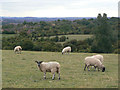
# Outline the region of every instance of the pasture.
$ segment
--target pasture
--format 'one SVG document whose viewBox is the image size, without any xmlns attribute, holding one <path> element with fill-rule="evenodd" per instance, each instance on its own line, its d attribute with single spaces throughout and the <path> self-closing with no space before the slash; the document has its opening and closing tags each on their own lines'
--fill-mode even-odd
<svg viewBox="0 0 120 90">
<path fill-rule="evenodd" d="M 80 40 L 84 40 L 88 38 L 90 38 L 94 35 L 87 35 L 83 34 L 85 35 L 64 35 L 69 38 L 68 39 L 67 41 L 74 40 L 72 39 Z M 61 34 L 60 36 L 62 36 Z"/>
<path fill-rule="evenodd" d="M 0 34 L 0 40 L 1 42 L 2 38 L 5 38 L 14 37 L 16 37 L 14 36 L 18 34 Z"/>
<path fill-rule="evenodd" d="M 7 37 L 5 38 L 9 37 L 13 37 L 18 34 L 0 34 L 1 35 L 3 36 L 1 37 Z"/>
<path fill-rule="evenodd" d="M 93 55 L 96 53 L 73 53 L 62 55 L 61 52 L 47 52 L 29 51 L 23 51 L 22 54 L 16 54 L 12 51 L 14 50 L 2 50 L 2 88 L 117 88 L 118 86 L 118 55 L 116 54 L 102 54 L 104 57 L 104 64 L 106 68 L 106 70 L 105 72 L 101 72 L 95 71 L 93 69 L 90 71 L 84 71 L 84 58 L 87 56 Z M 58 80 L 58 76 L 56 73 L 56 77 L 55 80 L 53 80 L 51 79 L 52 75 L 51 73 L 47 73 L 46 75 L 47 79 L 45 81 L 43 78 L 43 72 L 39 71 L 39 70 L 35 62 L 35 60 L 48 61 L 56 61 L 60 63 L 61 65 L 61 80 Z"/>
<path fill-rule="evenodd" d="M 91 38 L 93 35 L 90 34 L 88 35 L 83 34 L 85 35 L 81 34 L 80 34 L 78 35 L 58 35 L 58 37 L 64 36 L 68 37 L 67 41 L 74 40 L 74 39 L 79 40 L 84 40 L 88 38 Z M 54 36 L 49 37 L 52 38 L 56 36 Z"/>
</svg>

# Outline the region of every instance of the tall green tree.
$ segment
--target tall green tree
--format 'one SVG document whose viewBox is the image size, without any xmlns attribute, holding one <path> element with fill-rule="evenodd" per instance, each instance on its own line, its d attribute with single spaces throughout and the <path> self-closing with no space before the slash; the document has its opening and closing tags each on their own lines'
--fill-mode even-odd
<svg viewBox="0 0 120 90">
<path fill-rule="evenodd" d="M 113 32 L 108 22 L 107 14 L 104 13 L 102 18 L 101 14 L 98 14 L 97 21 L 97 25 L 96 29 L 94 33 L 94 39 L 93 44 L 91 48 L 92 52 L 103 53 L 108 53 L 112 52 L 112 44 Z"/>
</svg>

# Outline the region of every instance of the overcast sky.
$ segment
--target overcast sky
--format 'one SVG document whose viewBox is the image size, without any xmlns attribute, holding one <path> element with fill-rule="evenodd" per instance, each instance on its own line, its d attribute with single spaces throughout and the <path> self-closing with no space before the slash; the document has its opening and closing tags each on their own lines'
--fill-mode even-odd
<svg viewBox="0 0 120 90">
<path fill-rule="evenodd" d="M 101 14 L 105 13 L 109 16 L 107 17 L 118 17 L 118 1 L 120 0 L 0 0 L 0 16 L 20 17 L 96 17 L 100 12 Z"/>
</svg>

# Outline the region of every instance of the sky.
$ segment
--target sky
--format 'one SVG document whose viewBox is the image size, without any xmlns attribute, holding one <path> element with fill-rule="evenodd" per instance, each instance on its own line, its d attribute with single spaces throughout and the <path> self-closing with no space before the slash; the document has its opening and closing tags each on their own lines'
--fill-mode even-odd
<svg viewBox="0 0 120 90">
<path fill-rule="evenodd" d="M 0 16 L 18 17 L 97 17 L 98 13 L 102 13 L 100 14 L 106 13 L 108 17 L 118 17 L 118 4 L 119 0 L 0 0 Z"/>
</svg>

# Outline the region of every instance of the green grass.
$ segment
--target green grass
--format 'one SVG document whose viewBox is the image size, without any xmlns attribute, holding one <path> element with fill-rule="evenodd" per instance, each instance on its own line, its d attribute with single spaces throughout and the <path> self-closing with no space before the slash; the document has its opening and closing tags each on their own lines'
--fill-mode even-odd
<svg viewBox="0 0 120 90">
<path fill-rule="evenodd" d="M 90 38 L 94 35 L 84 35 L 86 34 L 82 35 L 81 34 L 77 35 L 58 35 L 58 37 L 65 36 L 69 38 L 65 40 L 67 41 L 63 42 L 58 42 L 56 43 L 61 43 L 62 44 L 69 41 L 76 39 L 77 40 L 84 40 L 88 38 Z M 56 36 L 54 36 L 49 37 L 52 38 Z"/>
<path fill-rule="evenodd" d="M 64 42 L 69 41 L 74 39 L 79 40 L 84 40 L 88 38 L 90 38 L 94 35 L 59 35 L 59 37 L 64 36 L 68 37 L 68 39 Z M 13 37 L 17 34 L 0 34 L 1 37 L 0 38 L 1 41 L 1 38 L 6 37 L 6 38 Z M 49 37 L 52 38 L 56 36 L 54 36 Z M 63 42 L 58 42 L 61 43 L 65 43 Z M 40 36 L 39 39 L 41 38 Z M 45 38 L 46 38 L 46 37 L 45 36 Z"/>
<path fill-rule="evenodd" d="M 0 34 L 1 35 L 3 36 L 1 37 L 13 37 L 17 34 Z"/>
<path fill-rule="evenodd" d="M 84 40 L 88 38 L 90 38 L 94 35 L 64 35 L 69 38 L 67 41 L 74 40 L 72 39 L 80 40 Z"/>
<path fill-rule="evenodd" d="M 5 38 L 13 37 L 17 34 L 0 34 L 0 40 L 2 40 L 2 38 L 6 37 Z"/>
<path fill-rule="evenodd" d="M 94 70 L 89 71 L 85 71 L 83 70 L 84 66 L 84 58 L 87 56 L 93 55 L 96 53 L 72 53 L 64 55 L 61 54 L 61 52 L 46 52 L 28 51 L 23 51 L 22 54 L 16 54 L 12 51 L 14 50 L 3 50 L 2 53 L 2 87 L 5 88 L 117 88 L 118 86 L 118 55 L 116 54 L 102 54 L 104 57 L 104 64 L 106 68 L 106 71 L 104 72 L 92 71 Z M 43 72 L 39 71 L 39 70 L 35 62 L 34 63 L 35 60 L 50 61 L 57 61 L 60 63 L 61 67 L 61 80 L 58 80 L 58 76 L 56 73 L 56 77 L 55 80 L 53 80 L 51 79 L 52 75 L 51 73 L 47 73 L 46 77 L 48 78 L 45 81 L 43 78 Z"/>
<path fill-rule="evenodd" d="M 64 43 L 75 39 L 78 40 L 84 40 L 88 38 L 90 38 L 94 35 L 64 35 L 69 38 L 64 42 L 57 42 L 63 44 Z M 63 35 L 58 36 L 61 37 Z"/>
<path fill-rule="evenodd" d="M 2 38 L 6 37 L 5 38 L 13 37 L 17 34 L 0 34 L 0 40 L 1 42 Z"/>
<path fill-rule="evenodd" d="M 82 35 L 80 34 L 78 35 L 59 35 L 59 37 L 64 36 L 68 37 L 68 40 L 66 41 L 74 40 L 72 39 L 80 40 L 84 40 L 88 38 L 90 38 L 94 35 L 84 35 L 86 34 Z M 54 37 L 56 36 L 51 36 L 51 38 Z"/>
</svg>

